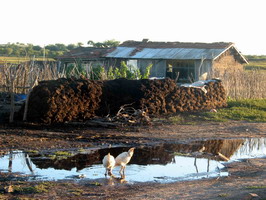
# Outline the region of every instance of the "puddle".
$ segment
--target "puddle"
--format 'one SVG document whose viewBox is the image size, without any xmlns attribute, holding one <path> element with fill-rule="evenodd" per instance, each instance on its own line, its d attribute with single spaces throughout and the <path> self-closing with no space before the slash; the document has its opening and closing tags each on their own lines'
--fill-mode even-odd
<svg viewBox="0 0 266 200">
<path fill-rule="evenodd" d="M 13 151 L 0 157 L 0 171 L 4 172 L 17 173 L 23 175 L 28 181 L 37 180 L 51 180 L 74 179 L 80 179 L 100 182 L 108 184 L 113 184 L 117 182 L 125 182 L 129 183 L 144 182 L 155 182 L 166 183 L 184 180 L 191 180 L 229 175 L 223 163 L 228 161 L 230 162 L 245 158 L 263 157 L 266 156 L 266 138 L 250 138 L 248 139 L 205 140 L 199 141 L 194 141 L 189 143 L 171 144 L 164 144 L 156 146 L 142 147 L 137 147 L 133 156 L 125 171 L 126 175 L 125 179 L 116 178 L 110 179 L 106 179 L 104 175 L 105 171 L 101 163 L 103 157 L 109 152 L 115 156 L 124 151 L 128 151 L 129 147 L 115 147 L 104 149 L 88 149 L 80 151 L 57 152 L 40 154 L 32 152 Z M 114 175 L 119 177 L 119 166 L 113 170 Z"/>
</svg>

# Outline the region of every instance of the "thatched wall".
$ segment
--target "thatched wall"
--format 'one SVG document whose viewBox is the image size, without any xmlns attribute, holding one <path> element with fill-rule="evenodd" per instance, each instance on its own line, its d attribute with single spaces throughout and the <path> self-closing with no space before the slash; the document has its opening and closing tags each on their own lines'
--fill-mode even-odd
<svg viewBox="0 0 266 200">
<path fill-rule="evenodd" d="M 235 60 L 235 57 L 228 52 L 226 53 L 218 58 L 218 59 L 213 62 L 213 66 L 212 70 L 215 71 L 219 71 L 220 73 L 224 73 L 224 72 L 229 70 L 236 71 L 241 70 L 243 71 L 244 69 L 243 64 L 242 64 Z"/>
</svg>

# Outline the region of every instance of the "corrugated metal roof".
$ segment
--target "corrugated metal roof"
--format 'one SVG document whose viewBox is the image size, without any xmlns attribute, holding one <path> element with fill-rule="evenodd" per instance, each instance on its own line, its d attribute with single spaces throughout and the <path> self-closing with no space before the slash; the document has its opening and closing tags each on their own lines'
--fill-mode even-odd
<svg viewBox="0 0 266 200">
<path fill-rule="evenodd" d="M 223 52 L 226 50 L 223 48 L 219 49 L 199 48 L 143 48 L 139 50 L 133 47 L 117 47 L 115 50 L 107 54 L 106 57 L 113 58 L 117 58 L 138 59 L 178 59 L 182 60 L 199 59 L 213 59 L 215 58 Z"/>
<path fill-rule="evenodd" d="M 123 43 L 118 46 L 123 47 L 129 47 L 148 48 L 188 48 L 207 49 L 220 49 L 227 48 L 233 44 L 234 43 L 228 42 L 229 43 L 225 42 L 205 43 L 201 43 L 197 42 L 198 43 L 186 42 L 158 42 L 148 41 L 148 39 L 141 41 L 131 41 L 131 40 L 123 42 Z"/>
</svg>

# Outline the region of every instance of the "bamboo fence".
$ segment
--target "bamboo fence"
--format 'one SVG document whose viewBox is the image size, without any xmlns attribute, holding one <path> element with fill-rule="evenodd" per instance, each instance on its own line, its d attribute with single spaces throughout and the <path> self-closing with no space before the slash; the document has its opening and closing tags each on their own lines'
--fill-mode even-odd
<svg viewBox="0 0 266 200">
<path fill-rule="evenodd" d="M 15 94 L 26 94 L 28 97 L 32 88 L 36 85 L 38 81 L 49 80 L 54 80 L 60 78 L 65 77 L 65 74 L 58 71 L 56 64 L 46 63 L 47 62 L 40 63 L 36 63 L 33 61 L 29 61 L 31 62 L 27 62 L 19 64 L 10 64 L 6 63 L 0 66 L 0 95 L 1 99 L 5 101 L 10 103 L 10 117 L 8 121 L 13 122 L 15 107 Z M 10 97 L 10 101 L 5 100 Z M 24 113 L 24 120 L 26 117 Z M 25 111 L 28 109 L 25 107 Z"/>
</svg>

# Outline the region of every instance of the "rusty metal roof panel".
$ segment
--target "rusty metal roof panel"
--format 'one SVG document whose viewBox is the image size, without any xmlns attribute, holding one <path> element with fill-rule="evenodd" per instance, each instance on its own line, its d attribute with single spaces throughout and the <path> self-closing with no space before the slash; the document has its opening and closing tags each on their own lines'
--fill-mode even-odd
<svg viewBox="0 0 266 200">
<path fill-rule="evenodd" d="M 142 48 L 140 49 L 132 47 L 117 47 L 114 51 L 106 55 L 106 57 L 118 58 L 137 59 L 181 59 L 185 60 L 194 59 L 213 59 L 222 53 L 222 52 L 226 50 L 224 48 L 218 49 L 202 48 L 196 49 L 198 48 Z"/>
</svg>

